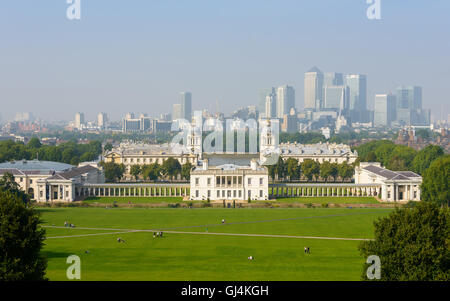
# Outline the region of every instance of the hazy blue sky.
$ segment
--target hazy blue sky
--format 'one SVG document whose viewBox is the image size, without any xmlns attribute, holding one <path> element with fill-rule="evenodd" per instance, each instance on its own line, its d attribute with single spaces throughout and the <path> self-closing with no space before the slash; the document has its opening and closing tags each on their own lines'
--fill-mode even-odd
<svg viewBox="0 0 450 301">
<path fill-rule="evenodd" d="M 81 21 L 69 21 L 66 17 L 67 0 L 6 0 L 0 2 L 0 115 L 6 120 L 19 111 L 29 111 L 40 117 L 53 120 L 72 119 L 76 111 L 83 111 L 88 119 L 94 119 L 98 112 L 105 111 L 115 120 L 129 111 L 154 115 L 172 110 L 172 104 L 179 100 L 179 91 L 192 91 L 194 109 L 208 108 L 214 111 L 218 100 L 221 110 L 228 113 L 244 105 L 257 104 L 258 88 L 287 84 L 295 86 L 297 107 L 303 108 L 303 88 L 304 72 L 316 64 L 322 71 L 367 74 L 369 103 L 373 100 L 373 94 L 393 91 L 399 84 L 423 86 L 423 106 L 431 109 L 434 116 L 440 117 L 442 106 L 445 119 L 450 110 L 450 0 L 381 0 L 381 20 L 368 20 L 366 16 L 366 0 L 147 0 L 81 0 Z"/>
</svg>

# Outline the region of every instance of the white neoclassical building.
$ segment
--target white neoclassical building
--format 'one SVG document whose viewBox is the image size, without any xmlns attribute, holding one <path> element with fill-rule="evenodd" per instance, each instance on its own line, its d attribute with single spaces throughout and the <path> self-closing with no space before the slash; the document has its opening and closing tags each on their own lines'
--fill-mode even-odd
<svg viewBox="0 0 450 301">
<path fill-rule="evenodd" d="M 234 200 L 239 201 L 258 200 L 269 200 L 268 181 L 268 169 L 264 166 L 260 166 L 256 160 L 251 160 L 250 165 L 238 165 L 231 163 L 227 163 L 213 166 L 209 164 L 208 159 L 205 159 L 191 171 L 190 186 L 190 200 L 209 200 L 213 201 L 222 200 Z"/>
<path fill-rule="evenodd" d="M 40 202 L 50 202 L 55 201 L 70 202 L 76 200 L 76 189 L 85 184 L 104 183 L 104 172 L 94 166 L 88 165 L 77 167 L 68 164 L 48 161 L 30 160 L 21 160 L 2 163 L 0 165 L 0 177 L 7 173 L 12 174 L 16 183 L 18 183 L 21 189 L 30 195 L 31 199 Z"/>
<path fill-rule="evenodd" d="M 420 201 L 420 186 L 422 182 L 422 177 L 414 172 L 408 171 L 393 171 L 383 168 L 379 162 L 361 162 L 359 167 L 356 167 L 355 172 L 355 184 L 379 184 L 381 187 L 381 192 L 378 197 L 382 200 L 390 202 L 403 201 Z"/>
</svg>

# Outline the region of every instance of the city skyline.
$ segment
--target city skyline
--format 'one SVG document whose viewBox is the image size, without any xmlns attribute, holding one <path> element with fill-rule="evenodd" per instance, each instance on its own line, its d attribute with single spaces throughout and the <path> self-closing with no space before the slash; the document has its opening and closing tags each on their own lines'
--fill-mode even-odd
<svg viewBox="0 0 450 301">
<path fill-rule="evenodd" d="M 2 121 L 11 119 L 25 107 L 37 117 L 52 121 L 73 119 L 74 112 L 84 111 L 88 120 L 94 119 L 99 112 L 106 112 L 112 120 L 119 120 L 127 111 L 146 112 L 155 116 L 172 111 L 172 104 L 178 101 L 180 91 L 190 91 L 194 95 L 193 110 L 206 109 L 215 112 L 218 103 L 221 111 L 229 114 L 238 107 L 258 104 L 258 92 L 260 88 L 290 85 L 296 92 L 296 109 L 304 108 L 304 73 L 315 65 L 325 72 L 338 72 L 344 74 L 365 74 L 367 78 L 367 102 L 369 110 L 373 108 L 375 94 L 395 93 L 397 87 L 402 85 L 421 86 L 423 90 L 423 108 L 430 108 L 437 119 L 449 114 L 446 84 L 450 78 L 450 63 L 446 57 L 450 50 L 450 44 L 441 37 L 448 36 L 449 21 L 444 15 L 450 4 L 439 0 L 430 5 L 411 0 L 408 5 L 384 1 L 382 7 L 382 20 L 373 21 L 366 18 L 366 2 L 349 2 L 345 5 L 323 0 L 311 2 L 281 1 L 290 10 L 276 11 L 276 3 L 245 2 L 209 3 L 194 0 L 190 5 L 172 2 L 155 4 L 141 3 L 131 6 L 103 1 L 83 5 L 83 14 L 78 23 L 69 21 L 65 18 L 66 3 L 33 3 L 19 8 L 15 3 L 0 3 L 0 23 L 5 42 L 10 47 L 0 50 L 0 62 L 3 71 L 0 77 L 0 100 L 9 105 L 0 112 Z M 26 25 L 35 24 L 36 30 L 32 37 Z M 288 47 L 279 46 L 281 41 L 287 42 Z M 191 22 L 183 27 L 188 15 Z M 14 32 L 5 30 L 14 26 Z"/>
</svg>

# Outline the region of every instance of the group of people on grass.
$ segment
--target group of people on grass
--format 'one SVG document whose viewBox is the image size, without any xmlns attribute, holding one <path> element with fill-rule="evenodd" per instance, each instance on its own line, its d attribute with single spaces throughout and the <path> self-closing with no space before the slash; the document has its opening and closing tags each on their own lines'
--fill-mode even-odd
<svg viewBox="0 0 450 301">
<path fill-rule="evenodd" d="M 69 224 L 66 220 L 64 223 L 65 228 L 66 227 L 70 227 L 73 228 L 76 226 L 74 224 L 70 223 Z"/>
<path fill-rule="evenodd" d="M 162 231 L 160 232 L 154 232 L 153 234 L 153 238 L 159 237 L 163 237 L 163 232 Z"/>
</svg>

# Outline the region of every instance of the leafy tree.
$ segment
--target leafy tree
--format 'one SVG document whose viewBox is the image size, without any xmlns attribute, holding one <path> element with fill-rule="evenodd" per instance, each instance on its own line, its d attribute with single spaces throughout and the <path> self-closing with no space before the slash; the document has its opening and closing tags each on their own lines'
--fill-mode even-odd
<svg viewBox="0 0 450 301">
<path fill-rule="evenodd" d="M 310 159 L 307 159 L 302 162 L 301 167 L 302 173 L 305 175 L 308 180 L 308 181 L 312 181 L 313 177 L 315 177 L 317 178 L 320 173 L 320 165 L 319 163 L 315 161 Z"/>
<path fill-rule="evenodd" d="M 190 172 L 193 166 L 190 162 L 186 162 L 186 163 L 182 165 L 181 172 L 182 179 L 183 178 L 187 180 L 190 180 Z"/>
<path fill-rule="evenodd" d="M 104 149 L 105 153 L 107 151 L 111 151 L 113 149 L 113 145 L 112 144 L 108 142 L 108 143 L 105 144 Z"/>
<path fill-rule="evenodd" d="M 122 179 L 123 175 L 125 171 L 125 167 L 124 164 L 119 164 L 112 162 L 107 162 L 109 163 L 102 162 L 101 165 L 103 168 L 105 176 L 105 180 L 108 182 L 114 182 L 118 180 Z"/>
<path fill-rule="evenodd" d="M 412 162 L 411 169 L 415 172 L 422 175 L 426 169 L 430 166 L 431 162 L 440 157 L 444 155 L 444 151 L 443 150 L 440 146 L 434 145 L 428 145 L 428 146 L 418 152 Z"/>
<path fill-rule="evenodd" d="M 149 165 L 144 165 L 142 168 L 142 174 L 144 179 L 149 179 L 147 180 L 155 181 L 159 178 L 161 170 L 161 166 L 157 163 L 156 162 Z"/>
<path fill-rule="evenodd" d="M 450 155 L 446 155 L 439 158 L 432 162 L 429 168 L 424 171 L 423 178 L 421 188 L 421 199 L 424 201 L 432 202 L 436 203 L 440 205 L 450 205 Z"/>
<path fill-rule="evenodd" d="M 330 176 L 332 176 L 334 181 L 336 181 L 336 179 L 339 173 L 339 164 L 337 163 L 332 163 L 331 165 L 331 169 Z"/>
<path fill-rule="evenodd" d="M 276 165 L 269 165 L 267 166 L 268 170 L 269 177 L 273 180 L 275 179 L 276 171 Z"/>
<path fill-rule="evenodd" d="M 332 175 L 333 167 L 331 163 L 327 161 L 326 161 L 321 164 L 320 165 L 320 177 L 326 181 Z"/>
<path fill-rule="evenodd" d="M 343 162 L 343 163 L 339 165 L 338 175 L 341 177 L 343 181 L 352 177 L 354 173 L 354 167 L 350 165 L 345 162 Z"/>
<path fill-rule="evenodd" d="M 279 180 L 280 179 L 284 179 L 284 178 L 286 174 L 286 166 L 284 160 L 279 155 L 277 163 L 275 166 L 275 173 Z"/>
<path fill-rule="evenodd" d="M 140 175 L 142 170 L 140 165 L 135 164 L 130 167 L 130 173 L 133 177 L 134 175 L 135 180 L 137 181 Z"/>
<path fill-rule="evenodd" d="M 45 230 L 37 226 L 41 223 L 39 214 L 33 207 L 29 206 L 30 198 L 19 190 L 17 185 L 14 181 L 12 175 L 5 175 L 0 182 L 0 281 L 25 281 L 46 280 L 45 273 L 47 262 L 45 258 L 41 256 L 41 250 L 44 244 L 45 234 Z"/>
<path fill-rule="evenodd" d="M 27 146 L 33 148 L 40 148 L 42 145 L 39 139 L 40 138 L 34 137 L 32 138 L 28 141 L 28 142 Z"/>
<path fill-rule="evenodd" d="M 388 216 L 374 221 L 375 231 L 375 239 L 371 241 L 363 241 L 359 247 L 362 256 L 366 258 L 371 255 L 379 256 L 381 264 L 381 281 L 418 281 L 439 280 L 450 281 L 450 216 L 449 209 L 445 207 L 440 208 L 434 203 L 421 202 L 412 209 L 405 208 L 397 209 Z M 367 280 L 366 273 L 369 264 L 364 264 L 362 279 Z"/>
<path fill-rule="evenodd" d="M 169 176 L 171 180 L 172 180 L 174 176 L 178 175 L 181 171 L 181 166 L 178 160 L 177 160 L 172 157 L 170 157 L 164 161 L 162 165 L 162 170 L 165 176 Z"/>
<path fill-rule="evenodd" d="M 298 160 L 294 158 L 288 158 L 285 163 L 286 167 L 286 172 L 289 177 L 290 180 L 294 179 L 298 179 L 300 174 L 300 168 Z"/>
</svg>

